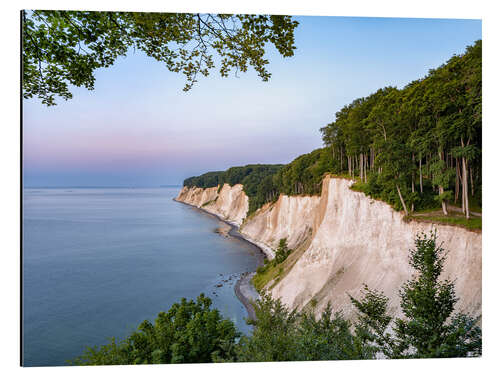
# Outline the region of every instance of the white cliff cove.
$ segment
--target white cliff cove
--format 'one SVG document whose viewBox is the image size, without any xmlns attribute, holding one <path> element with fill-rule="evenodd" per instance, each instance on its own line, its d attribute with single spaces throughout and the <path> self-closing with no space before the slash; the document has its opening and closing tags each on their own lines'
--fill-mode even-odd
<svg viewBox="0 0 500 375">
<path fill-rule="evenodd" d="M 280 299 L 290 307 L 304 308 L 314 300 L 315 311 L 320 313 L 329 301 L 335 311 L 342 310 L 348 317 L 354 312 L 348 294 L 358 298 L 364 284 L 383 292 L 389 297 L 389 311 L 396 316 L 400 314 L 398 292 L 402 284 L 411 277 L 412 271 L 408 263 L 409 249 L 414 247 L 414 237 L 421 232 L 429 233 L 433 229 L 437 229 L 438 241 L 448 251 L 443 276 L 455 281 L 457 295 L 460 299 L 456 306 L 456 310 L 476 315 L 481 314 L 482 298 L 481 284 L 482 262 L 482 234 L 454 226 L 417 222 L 404 222 L 403 214 L 394 210 L 386 203 L 369 198 L 365 194 L 349 189 L 354 181 L 326 176 L 323 180 L 321 196 L 289 196 L 281 195 L 275 203 L 265 205 L 247 218 L 248 200 L 241 184 L 230 186 L 226 184 L 218 191 L 217 187 L 204 189 L 183 187 L 176 200 L 196 206 L 238 226 L 241 233 L 249 240 L 260 246 L 271 259 L 280 239 L 286 238 L 291 249 L 299 249 L 296 260 L 278 282 L 272 282 L 268 285 L 272 296 Z"/>
</svg>

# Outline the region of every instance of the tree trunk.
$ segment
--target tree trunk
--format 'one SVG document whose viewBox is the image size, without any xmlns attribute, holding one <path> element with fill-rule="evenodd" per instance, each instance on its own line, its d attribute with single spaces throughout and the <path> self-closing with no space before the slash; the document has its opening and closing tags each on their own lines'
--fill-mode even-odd
<svg viewBox="0 0 500 375">
<path fill-rule="evenodd" d="M 458 159 L 456 159 L 455 168 L 456 166 L 455 192 L 455 197 L 454 201 L 455 203 L 457 202 L 460 191 L 460 170 L 459 166 Z"/>
<path fill-rule="evenodd" d="M 399 185 L 396 185 L 399 197 L 403 207 L 405 214 L 406 215 L 408 215 L 408 211 L 404 200 L 401 193 Z"/>
<path fill-rule="evenodd" d="M 470 179 L 471 185 L 471 195 L 474 196 L 474 191 L 473 174 L 473 170 L 472 166 L 470 167 L 469 168 Z"/>
<path fill-rule="evenodd" d="M 412 169 L 411 185 L 412 193 L 416 192 L 415 191 L 415 185 L 414 180 L 415 174 L 413 168 Z M 412 201 L 411 208 L 411 212 L 414 212 L 414 204 Z M 412 159 L 414 165 L 414 155 L 412 152 Z M 413 197 L 412 199 L 414 199 Z"/>
<path fill-rule="evenodd" d="M 365 178 L 365 184 L 367 181 L 367 175 L 369 163 L 369 158 L 367 154 L 364 155 L 365 160 L 364 164 L 365 166 L 365 170 L 364 174 Z"/>
<path fill-rule="evenodd" d="M 446 200 L 443 199 L 441 203 L 442 205 L 443 214 L 446 216 L 448 215 L 447 207 L 447 203 Z M 444 193 L 444 188 L 441 186 L 439 186 L 439 193 L 440 195 Z"/>
<path fill-rule="evenodd" d="M 343 150 L 341 145 L 340 150 L 340 173 L 342 173 L 343 169 Z"/>
<path fill-rule="evenodd" d="M 464 191 L 463 186 L 464 188 L 463 181 L 463 175 L 462 177 L 462 193 L 461 198 L 462 208 L 462 212 L 465 216 L 465 198 Z"/>
<path fill-rule="evenodd" d="M 468 193 L 468 189 L 467 162 L 465 158 L 466 157 L 462 157 L 462 184 L 463 206 L 463 210 L 467 219 L 469 219 L 469 210 Z M 461 144 L 464 149 L 464 145 L 463 138 L 461 138 Z"/>
<path fill-rule="evenodd" d="M 469 219 L 469 214 L 468 191 L 468 184 L 467 167 L 467 163 L 465 158 L 463 156 L 462 161 L 463 173 L 462 177 L 463 183 L 463 188 L 462 190 L 464 207 L 466 219 Z"/>
<path fill-rule="evenodd" d="M 448 215 L 447 208 L 447 204 L 446 200 L 442 199 L 442 203 L 441 201 L 443 213 L 446 217 Z M 439 195 L 442 195 L 444 192 L 444 187 L 441 185 L 438 186 L 439 190 Z M 440 160 L 444 161 L 445 157 L 444 153 L 445 152 L 441 151 L 439 153 Z"/>
<path fill-rule="evenodd" d="M 422 167 L 422 158 L 419 158 L 419 173 L 420 191 L 422 195 L 423 193 L 423 184 Z"/>
<path fill-rule="evenodd" d="M 412 192 L 415 192 L 415 182 L 414 184 L 415 176 L 414 169 L 412 166 L 412 178 L 411 182 L 412 186 Z M 415 159 L 414 155 L 412 152 L 412 158 L 413 164 L 414 166 Z"/>
<path fill-rule="evenodd" d="M 363 156 L 362 152 L 359 156 L 359 168 L 360 180 L 363 181 Z"/>
<path fill-rule="evenodd" d="M 463 180 L 461 164 L 461 159 L 457 158 L 456 160 L 457 164 L 457 169 L 458 181 L 459 185 L 463 187 Z M 461 201 L 462 213 L 465 214 L 465 205 L 463 191 L 462 192 L 461 197 Z M 460 191 L 460 186 L 459 189 Z"/>
</svg>

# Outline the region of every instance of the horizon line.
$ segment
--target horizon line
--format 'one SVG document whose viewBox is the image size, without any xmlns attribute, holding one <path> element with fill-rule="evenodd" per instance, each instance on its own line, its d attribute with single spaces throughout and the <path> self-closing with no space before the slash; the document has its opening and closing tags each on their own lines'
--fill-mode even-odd
<svg viewBox="0 0 500 375">
<path fill-rule="evenodd" d="M 178 187 L 183 186 L 182 182 L 181 184 L 172 184 L 150 185 L 68 185 L 70 186 L 62 185 L 54 185 L 32 186 L 23 186 L 23 190 L 26 189 L 64 189 L 71 188 L 75 189 L 80 188 L 159 188 L 174 187 Z"/>
</svg>

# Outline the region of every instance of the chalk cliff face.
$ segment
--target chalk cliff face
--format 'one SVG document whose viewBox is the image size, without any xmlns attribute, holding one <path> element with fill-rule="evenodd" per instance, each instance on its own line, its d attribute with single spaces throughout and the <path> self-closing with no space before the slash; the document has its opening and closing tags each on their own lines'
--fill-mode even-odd
<svg viewBox="0 0 500 375">
<path fill-rule="evenodd" d="M 459 301 L 456 310 L 474 314 L 481 314 L 482 234 L 456 227 L 418 222 L 405 222 L 401 213 L 395 211 L 386 203 L 371 199 L 364 194 L 350 190 L 352 180 L 324 177 L 321 196 L 282 196 L 273 204 L 265 205 L 243 222 L 248 210 L 248 198 L 243 191 L 241 184 L 230 187 L 225 184 L 218 195 L 216 189 L 183 188 L 177 199 L 200 207 L 240 225 L 240 232 L 251 241 L 263 247 L 269 257 L 281 238 L 286 238 L 291 249 L 303 246 L 307 248 L 290 270 L 271 290 L 272 296 L 280 299 L 289 306 L 301 309 L 315 299 L 315 311 L 320 312 L 330 301 L 335 311 L 342 310 L 348 316 L 352 316 L 353 310 L 347 293 L 359 298 L 363 284 L 383 292 L 389 297 L 389 310 L 396 315 L 400 315 L 398 291 L 402 284 L 411 277 L 412 270 L 408 264 L 409 249 L 414 247 L 414 237 L 421 232 L 429 233 L 433 228 L 437 229 L 438 240 L 448 252 L 443 276 L 454 280 Z"/>
<path fill-rule="evenodd" d="M 239 184 L 232 186 L 224 184 L 218 193 L 218 187 L 207 188 L 205 189 L 194 187 L 192 188 L 184 187 L 178 195 L 176 199 L 178 201 L 190 204 L 216 215 L 222 219 L 239 226 L 241 225 L 248 212 L 248 198 L 243 189 L 243 185 Z"/>
<path fill-rule="evenodd" d="M 274 258 L 274 251 L 278 246 L 280 239 L 286 238 L 289 249 L 295 249 L 310 240 L 319 210 L 320 196 L 291 196 L 281 195 L 276 203 L 271 205 L 267 204 L 260 209 L 253 215 L 241 226 L 240 231 L 245 237 L 260 246 L 265 248 L 267 253 L 271 254 L 268 258 Z"/>
<path fill-rule="evenodd" d="M 348 188 L 353 183 L 347 180 L 326 178 L 323 183 L 323 190 L 310 246 L 290 271 L 272 290 L 272 296 L 281 298 L 287 305 L 301 308 L 314 298 L 317 302 L 317 310 L 321 311 L 329 300 L 336 310 L 343 310 L 348 316 L 353 311 L 347 293 L 359 298 L 363 282 L 371 288 L 383 291 L 390 299 L 389 309 L 395 314 L 399 314 L 399 300 L 398 291 L 401 285 L 411 277 L 412 270 L 408 263 L 409 249 L 414 247 L 414 237 L 421 232 L 429 233 L 433 228 L 437 229 L 438 241 L 443 243 L 443 247 L 449 251 L 444 269 L 444 276 L 454 280 L 460 300 L 457 305 L 457 309 L 476 314 L 481 313 L 481 234 L 456 227 L 413 222 L 405 223 L 402 214 L 395 211 L 385 203 L 368 198 L 363 193 L 355 192 Z"/>
</svg>

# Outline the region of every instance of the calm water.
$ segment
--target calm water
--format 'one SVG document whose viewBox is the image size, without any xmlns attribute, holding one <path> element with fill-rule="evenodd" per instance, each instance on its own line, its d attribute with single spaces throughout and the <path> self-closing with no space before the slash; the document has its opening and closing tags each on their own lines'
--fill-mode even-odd
<svg viewBox="0 0 500 375">
<path fill-rule="evenodd" d="M 202 292 L 211 297 L 215 306 L 228 318 L 234 321 L 242 332 L 247 333 L 251 330 L 245 323 L 246 311 L 235 295 L 233 290 L 236 277 L 217 288 L 217 284 L 245 271 L 252 271 L 257 267 L 259 252 L 254 246 L 235 238 L 226 238 L 212 232 L 221 224 L 217 219 L 191 207 L 172 201 L 180 188 L 160 188 L 156 189 L 25 189 L 23 198 L 24 206 L 23 264 L 24 270 L 24 309 L 23 324 L 24 366 L 64 365 L 65 361 L 81 354 L 86 346 L 106 344 L 109 336 L 124 338 L 145 319 L 153 320 L 159 311 L 165 311 L 182 297 L 194 298 Z"/>
</svg>

